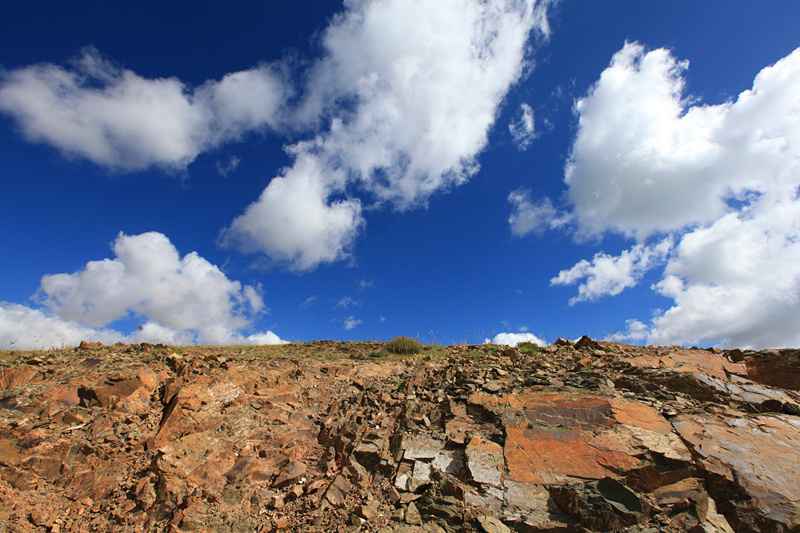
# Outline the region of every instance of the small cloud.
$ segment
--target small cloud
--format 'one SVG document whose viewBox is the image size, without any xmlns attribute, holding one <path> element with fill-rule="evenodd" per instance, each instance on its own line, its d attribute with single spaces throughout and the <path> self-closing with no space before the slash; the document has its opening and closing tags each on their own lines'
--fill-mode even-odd
<svg viewBox="0 0 800 533">
<path fill-rule="evenodd" d="M 552 204 L 551 200 L 546 197 L 534 202 L 531 198 L 530 191 L 524 188 L 520 188 L 511 192 L 508 197 L 508 201 L 513 208 L 508 220 L 513 234 L 517 236 L 522 237 L 530 233 L 541 235 L 546 229 L 558 229 L 566 226 L 572 219 L 572 215 L 564 212 L 559 212 Z"/>
<path fill-rule="evenodd" d="M 344 326 L 347 331 L 351 330 L 359 325 L 364 321 L 357 319 L 355 319 L 355 317 L 351 315 L 346 318 L 344 322 Z"/>
<path fill-rule="evenodd" d="M 525 332 L 529 329 L 528 328 L 527 326 L 520 326 L 519 328 L 518 326 L 518 331 L 521 332 Z"/>
<path fill-rule="evenodd" d="M 364 279 L 363 279 L 359 281 L 359 291 L 362 292 L 366 291 L 368 289 L 374 288 L 374 280 L 370 280 L 368 281 Z"/>
<path fill-rule="evenodd" d="M 354 300 L 351 296 L 348 295 L 340 299 L 334 306 L 334 308 L 348 309 L 352 307 L 361 307 L 362 303 L 358 300 Z"/>
<path fill-rule="evenodd" d="M 219 161 L 216 162 L 216 169 L 219 174 L 223 177 L 227 177 L 231 173 L 236 170 L 241 160 L 240 158 L 232 155 L 227 164 L 223 164 Z"/>
<path fill-rule="evenodd" d="M 535 127 L 534 113 L 531 107 L 526 103 L 522 103 L 520 107 L 520 111 L 515 119 L 509 125 L 509 130 L 515 144 L 520 151 L 526 150 L 530 145 L 532 141 L 536 138 Z"/>
<path fill-rule="evenodd" d="M 524 294 L 522 290 L 518 289 L 514 292 L 518 295 L 522 295 Z"/>
<path fill-rule="evenodd" d="M 380 322 L 382 323 L 386 321 L 386 317 L 385 317 L 381 315 L 379 319 Z"/>
<path fill-rule="evenodd" d="M 299 307 L 302 309 L 305 309 L 311 305 L 314 301 L 318 299 L 318 295 L 312 295 L 302 302 Z"/>
</svg>

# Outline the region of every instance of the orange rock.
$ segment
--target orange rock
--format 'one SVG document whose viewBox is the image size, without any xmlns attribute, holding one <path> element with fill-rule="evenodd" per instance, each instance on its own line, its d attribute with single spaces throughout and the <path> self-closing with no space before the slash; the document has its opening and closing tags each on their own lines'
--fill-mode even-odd
<svg viewBox="0 0 800 533">
<path fill-rule="evenodd" d="M 41 377 L 37 369 L 31 366 L 22 364 L 18 367 L 9 369 L 5 368 L 0 370 L 0 389 L 7 389 L 24 385 L 32 382 L 41 380 Z"/>
<path fill-rule="evenodd" d="M 628 470 L 639 465 L 639 460 L 624 453 L 596 448 L 588 444 L 593 434 L 576 428 L 531 428 L 506 426 L 505 457 L 509 475 L 513 481 L 526 483 L 549 484 L 561 484 L 569 477 L 588 479 L 601 479 L 615 474 L 613 472 Z"/>
</svg>

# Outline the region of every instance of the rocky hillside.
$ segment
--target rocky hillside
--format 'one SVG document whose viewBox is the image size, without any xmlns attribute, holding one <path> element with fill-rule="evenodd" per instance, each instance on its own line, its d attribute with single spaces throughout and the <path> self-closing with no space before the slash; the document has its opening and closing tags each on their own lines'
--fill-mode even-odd
<svg viewBox="0 0 800 533">
<path fill-rule="evenodd" d="M 155 531 L 263 532 L 556 532 L 560 531 L 713 532 L 797 532 L 800 522 L 800 350 L 750 352 L 644 347 L 595 342 L 586 337 L 574 344 L 562 340 L 546 348 L 482 346 L 427 347 L 414 357 L 387 356 L 385 344 L 318 342 L 254 348 L 174 348 L 148 345 L 94 346 L 39 352 L 1 352 L 0 362 L 0 532 Z"/>
</svg>

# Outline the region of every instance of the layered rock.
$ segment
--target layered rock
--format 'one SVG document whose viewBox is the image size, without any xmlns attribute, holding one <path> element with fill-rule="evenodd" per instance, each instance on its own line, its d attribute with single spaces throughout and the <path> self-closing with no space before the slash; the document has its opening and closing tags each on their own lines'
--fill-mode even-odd
<svg viewBox="0 0 800 533">
<path fill-rule="evenodd" d="M 246 531 L 501 532 L 610 531 L 800 532 L 800 399 L 792 372 L 798 351 L 733 352 L 637 347 L 584 339 L 574 344 L 564 340 L 536 352 L 489 346 L 429 347 L 419 357 L 387 360 L 382 343 L 334 343 L 327 341 L 250 350 L 197 348 L 177 353 L 165 346 L 84 346 L 75 350 L 2 354 L 0 361 L 0 521 L 13 531 Z"/>
</svg>

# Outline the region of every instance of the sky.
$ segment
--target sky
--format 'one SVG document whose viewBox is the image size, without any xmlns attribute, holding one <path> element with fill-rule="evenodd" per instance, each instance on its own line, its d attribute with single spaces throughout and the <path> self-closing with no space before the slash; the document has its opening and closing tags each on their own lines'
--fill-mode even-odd
<svg viewBox="0 0 800 533">
<path fill-rule="evenodd" d="M 800 2 L 727 0 L 652 2 L 569 0 L 381 0 L 238 2 L 87 2 L 63 3 L 5 2 L 0 12 L 0 349 L 40 349 L 88 341 L 229 345 L 332 340 L 384 341 L 403 334 L 430 344 L 549 342 L 582 336 L 640 344 L 758 348 L 800 345 Z"/>
</svg>

